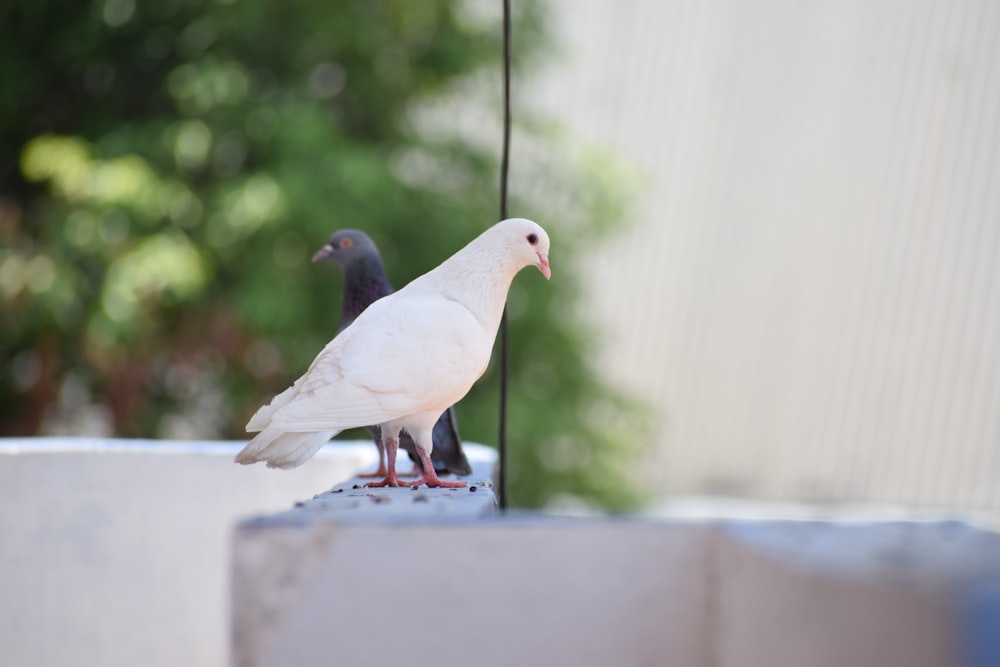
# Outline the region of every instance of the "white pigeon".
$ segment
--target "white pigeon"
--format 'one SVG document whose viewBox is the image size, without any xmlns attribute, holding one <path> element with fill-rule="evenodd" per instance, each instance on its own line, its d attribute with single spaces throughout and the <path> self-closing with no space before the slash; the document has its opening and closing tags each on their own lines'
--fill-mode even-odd
<svg viewBox="0 0 1000 667">
<path fill-rule="evenodd" d="M 394 467 L 400 429 L 406 431 L 415 441 L 425 474 L 411 485 L 462 487 L 466 483 L 440 481 L 430 460 L 433 426 L 443 411 L 460 400 L 486 370 L 511 282 L 521 268 L 534 265 L 549 279 L 549 236 L 536 222 L 516 217 L 497 223 L 434 269 L 394 293 L 374 302 L 322 350 L 302 377 L 254 414 L 245 429 L 258 433 L 234 459 L 242 465 L 266 460 L 268 467 L 293 468 L 308 460 L 336 433 L 354 427 L 379 424 L 389 460 L 386 478 L 368 486 L 400 486 Z"/>
</svg>

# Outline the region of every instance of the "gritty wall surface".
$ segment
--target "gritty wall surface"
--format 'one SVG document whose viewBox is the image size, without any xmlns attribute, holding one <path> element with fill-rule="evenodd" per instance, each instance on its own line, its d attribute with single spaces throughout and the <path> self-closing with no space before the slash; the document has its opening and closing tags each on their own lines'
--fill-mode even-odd
<svg viewBox="0 0 1000 667">
<path fill-rule="evenodd" d="M 513 665 L 708 665 L 708 568 L 704 567 L 711 531 L 701 526 L 669 527 L 654 523 L 547 520 L 455 521 L 408 523 L 334 523 L 310 516 L 299 522 L 287 517 L 281 520 L 243 524 L 237 532 L 234 557 L 234 665 L 241 667 L 298 667 L 328 665 L 443 664 L 456 660 L 486 667 Z"/>
<path fill-rule="evenodd" d="M 982 611 L 971 619 L 963 614 L 968 598 L 1000 583 L 1000 535 L 959 522 L 640 521 L 632 519 L 560 519 L 516 516 L 498 521 L 344 521 L 338 513 L 307 505 L 296 511 L 239 524 L 234 547 L 234 667 L 374 666 L 402 660 L 411 665 L 433 665 L 458 658 L 472 665 L 670 665 L 674 667 L 887 667 L 993 666 L 1000 654 L 987 645 L 995 630 L 982 631 L 1000 610 L 1000 595 L 983 601 Z"/>
</svg>

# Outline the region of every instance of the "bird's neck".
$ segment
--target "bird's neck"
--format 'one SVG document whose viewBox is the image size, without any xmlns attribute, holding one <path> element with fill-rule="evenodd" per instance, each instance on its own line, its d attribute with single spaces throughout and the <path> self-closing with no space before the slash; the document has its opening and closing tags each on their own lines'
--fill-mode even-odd
<svg viewBox="0 0 1000 667">
<path fill-rule="evenodd" d="M 470 244 L 463 252 L 461 256 L 454 256 L 440 266 L 434 271 L 438 289 L 448 298 L 461 303 L 472 312 L 488 331 L 495 333 L 499 326 L 507 296 L 511 283 L 519 268 L 509 262 L 497 261 L 497 256 L 492 256 L 485 248 L 475 247 Z"/>
<path fill-rule="evenodd" d="M 345 269 L 345 285 L 342 305 L 340 325 L 341 330 L 347 326 L 374 301 L 385 296 L 393 291 L 387 278 L 381 261 L 365 259 L 354 263 L 350 267 Z"/>
</svg>

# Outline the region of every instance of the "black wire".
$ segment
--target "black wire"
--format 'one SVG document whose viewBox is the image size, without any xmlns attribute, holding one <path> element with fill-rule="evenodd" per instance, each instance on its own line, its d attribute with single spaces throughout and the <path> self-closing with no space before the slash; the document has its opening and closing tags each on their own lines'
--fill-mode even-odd
<svg viewBox="0 0 1000 667">
<path fill-rule="evenodd" d="M 510 51 L 511 33 L 510 0 L 503 0 L 503 141 L 500 180 L 500 221 L 508 218 L 507 203 L 511 119 L 510 100 Z M 507 309 L 505 305 L 501 322 L 501 353 L 498 451 L 499 477 L 498 484 L 499 506 L 502 511 L 507 510 L 507 404 L 508 382 L 508 355 L 509 345 Z"/>
</svg>

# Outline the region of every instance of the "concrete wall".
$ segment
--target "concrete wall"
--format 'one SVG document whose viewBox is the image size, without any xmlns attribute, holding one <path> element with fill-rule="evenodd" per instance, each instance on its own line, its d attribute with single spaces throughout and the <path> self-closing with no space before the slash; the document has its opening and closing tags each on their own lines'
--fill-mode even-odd
<svg viewBox="0 0 1000 667">
<path fill-rule="evenodd" d="M 730 666 L 992 665 L 1000 661 L 995 628 L 1000 615 L 1000 536 L 957 522 L 798 522 L 563 519 L 527 516 L 492 519 L 495 500 L 488 482 L 493 455 L 483 447 L 469 446 L 472 490 L 355 489 L 351 474 L 375 464 L 370 443 L 336 444 L 295 472 L 235 466 L 230 459 L 243 443 L 41 440 L 0 440 L 0 485 L 7 497 L 0 510 L 0 665 L 21 667 L 282 665 L 385 664 L 399 659 L 417 665 L 462 660 L 484 665 L 528 664 Z"/>
<path fill-rule="evenodd" d="M 517 518 L 495 521 L 389 521 L 347 522 L 308 508 L 240 525 L 234 548 L 234 667 L 297 667 L 339 664 L 358 666 L 403 662 L 419 666 L 461 661 L 486 667 L 514 665 L 670 665 L 674 667 L 890 667 L 946 667 L 996 664 L 1000 651 L 983 650 L 981 638 L 995 636 L 995 626 L 975 635 L 960 611 L 969 594 L 1000 583 L 1000 535 L 978 531 L 958 522 L 857 524 L 806 522 L 699 522 Z M 995 619 L 1000 609 L 999 589 L 987 600 L 989 609 L 976 619 Z"/>
<path fill-rule="evenodd" d="M 254 514 L 278 512 L 326 490 L 375 464 L 375 449 L 370 443 L 344 443 L 330 446 L 303 467 L 288 472 L 234 465 L 232 458 L 244 443 L 202 443 L 61 439 L 0 439 L 0 486 L 5 500 L 0 504 L 0 665 L 14 667 L 135 667 L 216 667 L 228 663 L 229 607 L 229 554 L 234 522 Z M 492 454 L 480 447 L 469 450 L 470 459 L 489 462 Z"/>
<path fill-rule="evenodd" d="M 701 567 L 710 533 L 702 528 L 680 529 L 655 525 L 593 524 L 496 522 L 412 524 L 259 523 L 239 529 L 235 545 L 235 666 L 282 667 L 338 664 L 356 667 L 404 662 L 413 665 L 448 664 L 457 660 L 486 667 L 514 665 L 651 665 L 706 665 L 707 570 Z M 259 614 L 261 598 L 282 600 Z M 291 570 L 298 576 L 278 578 L 271 573 Z"/>
</svg>

